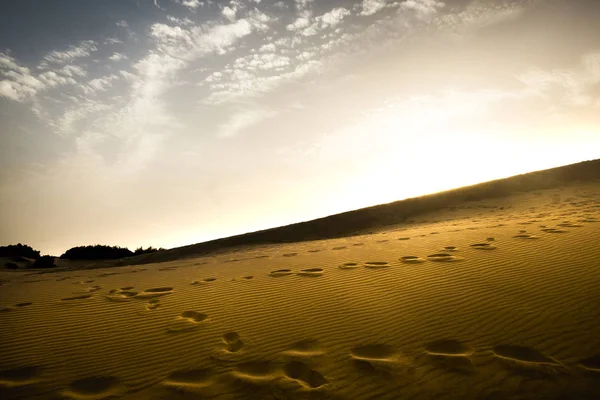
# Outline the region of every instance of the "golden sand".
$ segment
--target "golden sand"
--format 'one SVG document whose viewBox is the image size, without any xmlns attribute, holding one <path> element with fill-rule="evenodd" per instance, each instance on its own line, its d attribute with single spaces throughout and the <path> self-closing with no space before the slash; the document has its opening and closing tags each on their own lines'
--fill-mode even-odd
<svg viewBox="0 0 600 400">
<path fill-rule="evenodd" d="M 60 269 L 56 271 L 2 271 L 0 277 L 0 396 L 4 399 L 177 399 L 181 398 L 250 399 L 600 399 L 600 185 L 588 184 L 477 202 L 425 215 L 410 225 L 394 226 L 369 234 L 341 239 L 241 248 L 213 255 L 155 264 L 96 269 Z"/>
</svg>

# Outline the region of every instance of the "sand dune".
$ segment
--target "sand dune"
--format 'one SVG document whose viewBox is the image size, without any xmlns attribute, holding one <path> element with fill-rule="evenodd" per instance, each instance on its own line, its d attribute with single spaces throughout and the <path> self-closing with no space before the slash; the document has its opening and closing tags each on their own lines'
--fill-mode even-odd
<svg viewBox="0 0 600 400">
<path fill-rule="evenodd" d="M 34 271 L 6 270 L 1 272 L 0 319 L 0 396 L 4 399 L 163 399 L 194 398 L 239 399 L 598 399 L 600 388 L 600 184 L 593 182 L 500 198 L 464 203 L 459 207 L 434 211 L 407 225 L 390 226 L 375 233 L 337 239 L 281 244 L 248 246 L 212 255 L 147 265 L 82 270 Z"/>
</svg>

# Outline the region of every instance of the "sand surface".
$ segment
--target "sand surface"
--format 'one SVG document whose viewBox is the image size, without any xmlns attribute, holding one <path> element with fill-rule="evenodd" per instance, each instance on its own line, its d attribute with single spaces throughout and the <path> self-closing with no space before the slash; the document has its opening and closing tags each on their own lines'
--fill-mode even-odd
<svg viewBox="0 0 600 400">
<path fill-rule="evenodd" d="M 413 224 L 386 228 L 370 235 L 283 245 L 248 247 L 216 255 L 155 264 L 87 270 L 0 272 L 0 398 L 5 399 L 177 399 L 181 398 L 260 399 L 600 399 L 600 183 L 516 195 L 510 198 L 475 202 L 417 218 Z"/>
</svg>

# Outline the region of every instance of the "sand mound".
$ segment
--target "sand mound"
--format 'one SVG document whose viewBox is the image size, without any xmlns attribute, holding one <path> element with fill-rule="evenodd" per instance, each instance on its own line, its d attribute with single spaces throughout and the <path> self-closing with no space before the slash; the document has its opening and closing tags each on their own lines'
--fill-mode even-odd
<svg viewBox="0 0 600 400">
<path fill-rule="evenodd" d="M 598 313 L 600 278 L 600 248 L 595 244 L 600 236 L 600 186 L 590 184 L 516 195 L 502 200 L 472 202 L 422 217 L 424 221 L 387 227 L 384 231 L 343 239 L 261 246 L 137 268 L 125 266 L 95 270 L 64 270 L 57 272 L 1 270 L 0 319 L 0 396 L 4 399 L 168 399 L 191 398 L 232 399 L 597 399 L 600 392 L 600 319 Z"/>
</svg>

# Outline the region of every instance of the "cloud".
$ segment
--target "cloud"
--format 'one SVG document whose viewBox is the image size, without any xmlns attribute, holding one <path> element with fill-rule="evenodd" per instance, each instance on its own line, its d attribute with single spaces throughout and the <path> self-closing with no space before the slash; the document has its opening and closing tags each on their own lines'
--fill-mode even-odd
<svg viewBox="0 0 600 400">
<path fill-rule="evenodd" d="M 194 24 L 193 21 L 188 18 L 179 18 L 168 15 L 167 18 L 169 21 L 178 25 L 189 26 Z"/>
<path fill-rule="evenodd" d="M 222 13 L 229 21 L 234 22 L 235 22 L 237 9 L 235 6 L 232 8 L 226 6 L 222 9 Z"/>
<path fill-rule="evenodd" d="M 109 58 L 109 60 L 116 62 L 127 59 L 127 55 L 126 57 L 124 54 L 116 52 L 114 52 Z"/>
<path fill-rule="evenodd" d="M 112 81 L 119 79 L 118 75 L 108 75 L 108 76 L 97 78 L 91 80 L 85 84 L 80 85 L 81 88 L 86 95 L 94 94 L 98 92 L 105 91 L 112 86 Z"/>
<path fill-rule="evenodd" d="M 387 6 L 387 0 L 363 0 L 362 5 L 362 11 L 358 14 L 364 16 L 369 16 L 374 14 L 378 12 Z"/>
<path fill-rule="evenodd" d="M 182 5 L 183 6 L 188 8 L 193 11 L 197 8 L 199 7 L 203 7 L 204 6 L 204 2 L 197 0 L 173 0 L 174 2 Z"/>
<path fill-rule="evenodd" d="M 127 28 L 129 27 L 128 23 L 124 20 L 121 20 L 116 23 L 116 26 L 120 27 Z"/>
<path fill-rule="evenodd" d="M 546 70 L 539 68 L 533 68 L 517 76 L 520 81 L 525 84 L 530 94 L 536 95 L 547 100 L 551 100 L 561 102 L 565 105 L 577 107 L 600 107 L 600 50 L 583 55 L 581 59 L 580 64 L 577 68 L 569 69 L 564 69 Z"/>
<path fill-rule="evenodd" d="M 299 32 L 304 36 L 313 36 L 320 32 L 320 31 L 329 27 L 334 27 L 342 22 L 345 17 L 351 14 L 349 10 L 341 7 L 332 9 L 328 12 L 314 18 L 310 15 L 306 15 L 296 18 L 294 22 L 286 26 L 287 31 Z"/>
<path fill-rule="evenodd" d="M 52 75 L 45 75 L 43 79 L 39 79 L 33 76 L 28 68 L 19 64 L 14 58 L 4 53 L 0 53 L 0 74 L 3 78 L 0 82 L 0 95 L 15 101 L 22 102 L 33 96 L 39 91 L 44 90 L 47 86 L 55 83 L 53 79 L 56 74 Z"/>
<path fill-rule="evenodd" d="M 406 0 L 400 4 L 400 9 L 406 9 L 413 10 L 422 15 L 436 14 L 435 13 L 446 5 L 442 2 L 434 0 Z"/>
<path fill-rule="evenodd" d="M 44 61 L 40 65 L 41 68 L 46 68 L 49 63 L 60 64 L 64 64 L 72 62 L 78 59 L 88 57 L 94 52 L 98 50 L 95 42 L 91 40 L 81 41 L 78 45 L 71 46 L 66 51 L 53 51 L 44 56 Z"/>
<path fill-rule="evenodd" d="M 236 113 L 225 123 L 220 126 L 219 132 L 219 136 L 224 137 L 229 137 L 237 135 L 244 130 L 265 120 L 274 117 L 277 113 L 271 110 L 261 109 L 246 109 L 237 113 Z"/>
</svg>

